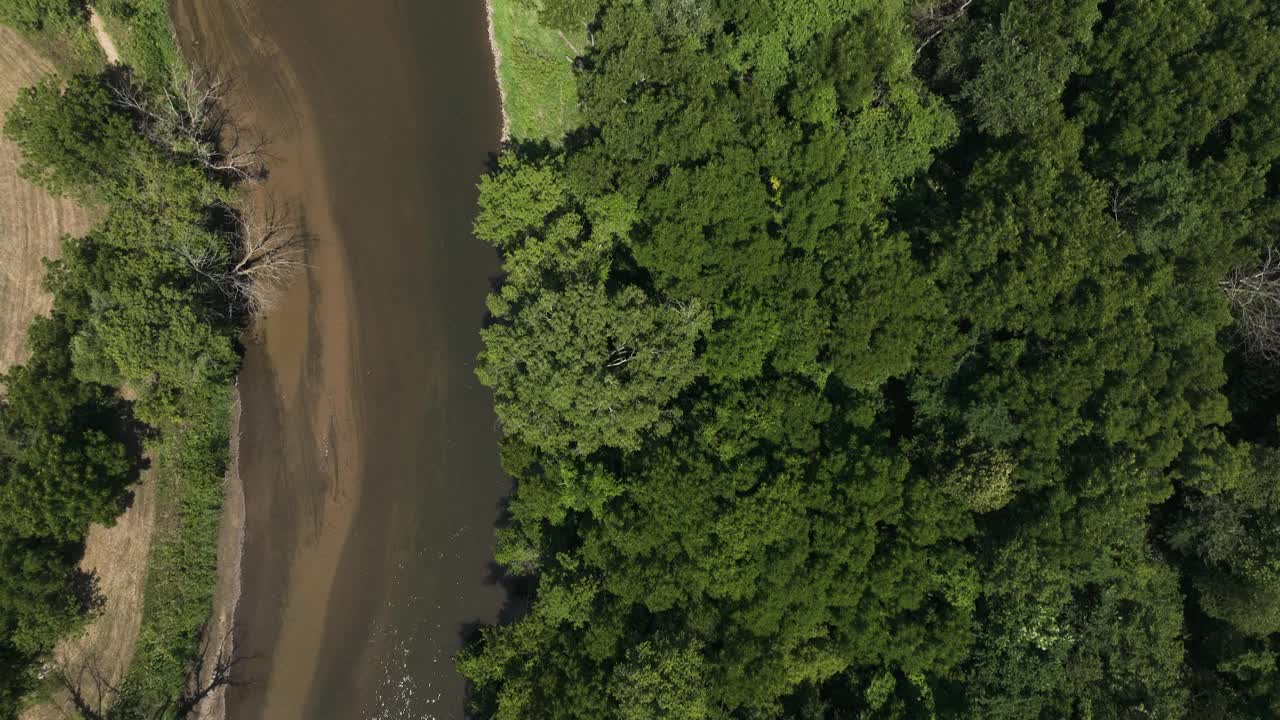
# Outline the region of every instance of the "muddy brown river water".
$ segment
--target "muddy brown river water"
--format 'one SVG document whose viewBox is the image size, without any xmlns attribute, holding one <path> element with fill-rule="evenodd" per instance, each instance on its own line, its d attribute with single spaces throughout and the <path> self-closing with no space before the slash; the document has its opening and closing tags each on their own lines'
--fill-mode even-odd
<svg viewBox="0 0 1280 720">
<path fill-rule="evenodd" d="M 240 382 L 243 403 L 240 469 L 246 500 L 242 585 L 235 632 L 240 685 L 227 692 L 229 720 L 462 718 L 464 687 L 451 662 L 467 626 L 494 620 L 505 598 L 491 576 L 493 529 L 510 486 L 497 464 L 495 424 L 489 395 L 472 374 L 484 312 L 483 299 L 498 268 L 495 254 L 469 235 L 477 182 L 498 142 L 500 124 L 482 0 L 174 0 L 173 15 L 180 42 L 199 66 L 235 81 L 227 102 L 242 124 L 259 129 L 270 138 L 271 176 L 255 194 L 295 213 L 311 238 L 308 270 L 254 330 Z"/>
</svg>

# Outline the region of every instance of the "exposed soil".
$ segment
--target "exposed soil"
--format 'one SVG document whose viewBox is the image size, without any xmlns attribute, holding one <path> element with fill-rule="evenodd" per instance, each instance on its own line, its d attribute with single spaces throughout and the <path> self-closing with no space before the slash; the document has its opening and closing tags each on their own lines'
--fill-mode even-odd
<svg viewBox="0 0 1280 720">
<path fill-rule="evenodd" d="M 511 131 L 510 119 L 506 111 L 507 97 L 501 73 L 502 57 L 501 48 L 497 38 L 495 23 L 495 13 L 494 0 L 485 0 L 487 34 L 493 61 L 495 86 L 499 97 L 499 107 L 501 115 L 501 141 L 509 141 Z"/>
<path fill-rule="evenodd" d="M 108 64 L 115 64 L 119 62 L 120 56 L 116 45 L 113 39 L 106 30 L 105 25 L 101 17 L 92 7 L 90 10 L 90 25 L 95 37 L 102 49 Z"/>
</svg>

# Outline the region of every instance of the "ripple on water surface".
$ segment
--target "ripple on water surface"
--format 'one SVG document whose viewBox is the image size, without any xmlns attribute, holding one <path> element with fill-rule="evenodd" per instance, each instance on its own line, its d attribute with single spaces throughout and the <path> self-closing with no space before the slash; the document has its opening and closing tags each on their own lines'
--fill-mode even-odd
<svg viewBox="0 0 1280 720">
<path fill-rule="evenodd" d="M 409 559 L 398 561 L 393 582 L 393 599 L 386 601 L 384 617 L 395 618 L 375 626 L 370 635 L 369 644 L 379 649 L 377 688 L 361 714 L 365 720 L 454 720 L 459 718 L 444 701 L 444 691 L 436 687 L 435 678 L 453 673 L 453 656 L 436 639 L 445 628 L 437 621 L 442 609 L 441 601 L 432 605 L 427 598 L 411 590 L 412 578 L 424 570 L 439 577 L 448 577 L 450 563 L 463 560 L 455 545 L 466 541 L 472 527 L 464 524 L 452 533 L 444 547 L 422 547 Z M 404 617 L 418 617 L 418 622 L 404 623 Z M 431 663 L 425 663 L 424 653 L 429 654 Z"/>
</svg>

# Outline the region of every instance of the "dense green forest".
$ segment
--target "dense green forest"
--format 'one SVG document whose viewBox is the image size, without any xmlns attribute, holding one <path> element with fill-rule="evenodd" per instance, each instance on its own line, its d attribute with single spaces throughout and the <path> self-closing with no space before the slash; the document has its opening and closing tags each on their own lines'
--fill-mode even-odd
<svg viewBox="0 0 1280 720">
<path fill-rule="evenodd" d="M 85 74 L 65 72 L 23 91 L 5 119 L 4 132 L 24 153 L 23 176 L 50 191 L 102 209 L 103 219 L 85 238 L 63 238 L 61 258 L 47 263 L 46 289 L 55 297 L 51 316 L 37 320 L 29 332 L 30 361 L 0 378 L 0 718 L 10 718 L 54 686 L 77 694 L 76 678 L 62 676 L 49 654 L 56 642 L 78 631 L 93 614 L 97 600 L 93 580 L 77 569 L 89 523 L 110 524 L 130 500 L 130 488 L 145 465 L 153 466 L 160 514 L 148 564 L 143 615 L 135 655 L 125 680 L 107 695 L 110 707 L 96 707 L 96 696 L 76 703 L 86 718 L 181 717 L 190 707 L 190 673 L 210 606 L 216 568 L 214 547 L 226 461 L 232 388 L 240 360 L 235 335 L 260 298 L 254 276 L 269 267 L 280 244 L 242 214 L 236 185 L 254 171 L 216 146 L 220 126 L 215 85 L 198 80 L 177 61 L 163 2 L 117 0 L 102 7 L 128 38 L 121 52 L 138 63 Z M 0 0 L 0 19 L 35 38 L 83 33 L 87 11 L 82 3 L 39 0 Z"/>
<path fill-rule="evenodd" d="M 458 660 L 482 718 L 796 718 L 1256 718 L 1280 716 L 1280 374 L 1280 257 L 1269 254 L 1280 226 L 1280 4 L 1250 0 L 545 0 L 534 5 L 545 28 L 589 38 L 573 65 L 580 99 L 575 129 L 549 142 L 518 135 L 483 182 L 475 234 L 502 252 L 506 276 L 491 302 L 478 375 L 494 389 L 504 465 L 518 480 L 497 559 L 530 589 L 518 620 L 484 629 Z"/>
</svg>

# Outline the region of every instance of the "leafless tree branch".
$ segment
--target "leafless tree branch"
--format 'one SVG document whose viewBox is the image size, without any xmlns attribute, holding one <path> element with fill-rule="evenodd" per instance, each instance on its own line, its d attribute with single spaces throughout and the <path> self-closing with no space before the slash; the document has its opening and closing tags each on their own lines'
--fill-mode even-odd
<svg viewBox="0 0 1280 720">
<path fill-rule="evenodd" d="M 228 236 L 225 243 L 211 243 L 208 239 L 182 238 L 166 245 L 170 253 L 224 296 L 228 304 L 227 317 L 235 317 L 243 313 L 253 316 L 268 312 L 274 305 L 280 293 L 297 274 L 306 269 L 306 236 L 290 221 L 286 212 L 270 198 L 265 198 L 243 212 L 234 212 L 236 231 Z"/>
<path fill-rule="evenodd" d="M 917 46 L 916 51 L 917 56 L 938 36 L 950 25 L 964 16 L 966 10 L 972 4 L 973 0 L 959 0 L 959 2 L 946 2 L 932 3 L 915 13 L 915 22 L 918 35 L 922 35 L 926 38 Z"/>
<path fill-rule="evenodd" d="M 113 89 L 117 103 L 141 118 L 144 131 L 153 142 L 174 152 L 192 157 L 210 172 L 231 176 L 240 181 L 255 182 L 265 176 L 266 138 L 249 132 L 232 122 L 224 101 L 228 87 L 225 81 L 194 68 L 186 74 L 176 76 L 160 92 L 151 92 L 131 83 L 123 83 Z"/>
<path fill-rule="evenodd" d="M 83 720 L 105 720 L 106 710 L 118 689 L 108 681 L 98 668 L 96 662 L 84 661 L 77 669 L 60 669 L 60 679 L 70 698 L 75 715 L 71 715 L 66 708 L 60 708 L 63 715 L 67 717 L 77 716 Z"/>
<path fill-rule="evenodd" d="M 181 718 L 190 716 L 197 706 L 218 689 L 243 684 L 234 675 L 235 668 L 245 659 L 230 652 L 230 633 L 224 637 L 216 639 L 204 636 L 197 656 L 199 660 L 189 672 L 185 688 L 180 696 L 146 709 L 132 708 L 123 714 L 129 718 Z M 60 713 L 69 720 L 111 720 L 122 716 L 119 708 L 112 705 L 122 697 L 121 689 L 112 683 L 101 670 L 96 658 L 91 657 L 84 660 L 75 668 L 61 668 L 57 671 L 70 700 L 70 707 L 59 705 Z M 209 653 L 211 642 L 218 642 L 216 653 Z"/>
<path fill-rule="evenodd" d="M 240 244 L 229 270 L 229 279 L 235 295 L 243 301 L 247 310 L 253 315 L 270 311 L 281 292 L 296 275 L 306 269 L 306 237 L 274 201 L 267 200 L 258 207 L 239 216 L 239 233 Z"/>
<path fill-rule="evenodd" d="M 1269 247 L 1260 266 L 1256 265 L 1243 265 L 1236 268 L 1220 284 L 1229 301 L 1236 319 L 1236 330 L 1244 344 L 1246 352 L 1255 359 L 1271 365 L 1280 365 L 1280 251 L 1273 247 Z"/>
<path fill-rule="evenodd" d="M 241 684 L 234 676 L 234 669 L 245 659 L 228 651 L 232 645 L 230 632 L 217 640 L 218 644 L 216 655 L 208 653 L 210 644 L 214 639 L 205 634 L 198 656 L 200 659 L 189 675 L 187 688 L 183 696 L 175 704 L 177 718 L 187 717 L 202 702 L 217 689 L 224 687 L 233 687 Z M 204 663 L 208 657 L 212 659 L 212 665 L 206 670 Z"/>
</svg>

